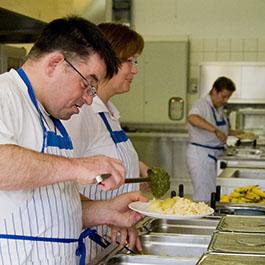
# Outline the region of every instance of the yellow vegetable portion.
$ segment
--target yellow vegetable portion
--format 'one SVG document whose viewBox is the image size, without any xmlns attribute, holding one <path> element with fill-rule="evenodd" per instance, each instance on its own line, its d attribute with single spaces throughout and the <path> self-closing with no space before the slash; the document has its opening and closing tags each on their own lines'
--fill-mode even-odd
<svg viewBox="0 0 265 265">
<path fill-rule="evenodd" d="M 186 216 L 195 215 L 207 214 L 211 212 L 211 209 L 208 205 L 203 202 L 194 202 L 189 199 L 177 196 L 172 198 L 168 198 L 164 200 L 158 199 L 154 199 L 150 201 L 149 209 L 152 211 L 165 214 Z"/>
<path fill-rule="evenodd" d="M 220 201 L 222 203 L 265 203 L 265 192 L 261 190 L 259 186 L 257 185 L 253 185 L 251 186 L 238 187 L 236 188 L 229 194 L 225 194 L 221 196 Z"/>
</svg>

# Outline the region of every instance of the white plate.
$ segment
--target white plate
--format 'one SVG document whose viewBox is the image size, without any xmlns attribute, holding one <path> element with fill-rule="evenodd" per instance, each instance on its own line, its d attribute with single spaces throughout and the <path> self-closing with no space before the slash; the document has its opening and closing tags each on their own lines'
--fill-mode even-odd
<svg viewBox="0 0 265 265">
<path fill-rule="evenodd" d="M 209 207 L 209 212 L 204 214 L 196 215 L 173 215 L 160 213 L 152 211 L 149 208 L 149 202 L 141 202 L 137 201 L 139 202 L 133 202 L 129 204 L 129 208 L 146 216 L 153 217 L 161 219 L 180 220 L 186 220 L 200 218 L 207 216 L 208 216 L 214 213 L 214 209 L 213 209 Z"/>
</svg>

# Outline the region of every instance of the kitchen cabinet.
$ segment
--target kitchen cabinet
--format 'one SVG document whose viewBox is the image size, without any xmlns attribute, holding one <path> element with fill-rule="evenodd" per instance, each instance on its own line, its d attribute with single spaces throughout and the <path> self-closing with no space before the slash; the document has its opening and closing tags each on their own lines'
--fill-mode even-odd
<svg viewBox="0 0 265 265">
<path fill-rule="evenodd" d="M 139 59 L 138 73 L 135 77 L 129 93 L 122 94 L 117 96 L 113 99 L 114 104 L 117 106 L 121 113 L 121 121 L 124 122 L 147 123 L 185 123 L 186 119 L 186 102 L 187 80 L 188 54 L 188 44 L 187 40 L 171 40 L 167 39 L 163 40 L 158 40 L 145 40 L 145 47 L 143 53 Z M 169 117 L 169 101 L 172 97 L 183 98 L 184 104 L 179 108 L 174 108 L 175 111 L 182 111 L 184 115 L 174 115 L 175 117 L 180 116 L 181 119 L 172 121 Z"/>
</svg>

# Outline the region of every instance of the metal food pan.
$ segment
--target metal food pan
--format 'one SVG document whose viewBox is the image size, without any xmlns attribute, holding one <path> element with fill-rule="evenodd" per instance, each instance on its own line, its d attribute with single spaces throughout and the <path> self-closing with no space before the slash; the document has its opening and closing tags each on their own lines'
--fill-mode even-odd
<svg viewBox="0 0 265 265">
<path fill-rule="evenodd" d="M 132 255 L 134 256 L 128 255 L 116 255 L 103 264 L 108 265 L 158 265 L 196 265 L 196 263 L 198 259 L 190 258 L 178 258 L 166 257 L 151 255 Z"/>
<path fill-rule="evenodd" d="M 197 264 L 198 265 L 232 265 L 230 264 L 237 265 L 247 265 L 251 264 L 260 265 L 264 265 L 265 263 L 265 256 L 261 255 L 246 254 L 242 254 L 222 253 L 207 253 L 202 256 L 199 260 Z"/>
<path fill-rule="evenodd" d="M 216 205 L 215 214 L 226 215 L 232 215 L 251 216 L 264 216 L 265 214 L 265 209 L 264 205 L 260 204 L 253 204 L 255 203 L 247 204 L 225 204 L 221 203 Z"/>
<path fill-rule="evenodd" d="M 217 227 L 218 232 L 219 231 L 226 232 L 238 232 L 261 233 L 265 233 L 265 217 L 249 216 L 239 216 L 235 215 L 233 216 L 229 215 L 231 216 L 224 216 L 221 220 Z"/>
<path fill-rule="evenodd" d="M 215 230 L 220 220 L 220 218 L 210 218 L 208 219 L 204 218 L 200 218 L 202 219 L 186 220 L 180 220 L 174 221 L 176 220 L 154 219 L 149 219 L 145 224 L 144 222 L 143 226 L 148 232 L 156 233 L 179 234 L 184 234 L 207 235 L 211 235 Z"/>
<path fill-rule="evenodd" d="M 176 257 L 199 257 L 206 251 L 211 239 L 211 237 L 207 235 L 176 235 L 154 234 L 150 234 L 139 236 L 143 247 L 143 254 L 147 254 L 167 256 Z"/>
<path fill-rule="evenodd" d="M 259 179 L 265 179 L 265 170 L 263 169 L 238 169 L 234 171 L 234 173 L 230 176 L 236 178 L 241 178 L 246 179 L 244 178 Z"/>
<path fill-rule="evenodd" d="M 217 232 L 213 234 L 213 235 L 210 243 L 208 249 L 209 252 L 217 252 L 238 253 L 261 254 L 261 255 L 265 253 L 265 234 L 253 233 L 239 233 L 233 232 L 235 233 L 227 232 Z"/>
</svg>

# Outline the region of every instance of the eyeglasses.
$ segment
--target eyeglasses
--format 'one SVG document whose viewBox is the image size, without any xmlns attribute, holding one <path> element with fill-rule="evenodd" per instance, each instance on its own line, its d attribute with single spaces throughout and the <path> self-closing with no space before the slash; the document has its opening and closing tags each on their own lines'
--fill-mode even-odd
<svg viewBox="0 0 265 265">
<path fill-rule="evenodd" d="M 93 83 L 92 78 L 93 80 L 92 76 L 89 81 L 89 79 L 84 77 L 83 74 L 82 75 L 78 69 L 77 71 L 77 69 L 73 64 L 68 61 L 68 59 L 64 58 L 64 61 L 67 62 L 68 65 L 82 78 L 85 82 L 85 86 L 86 92 L 89 96 L 94 97 L 96 94 L 97 88 L 97 84 L 93 84 L 92 81 Z"/>
<path fill-rule="evenodd" d="M 126 62 L 132 65 L 133 66 L 137 66 L 138 64 L 138 58 L 134 57 L 129 59 L 128 59 L 124 62 Z"/>
</svg>

